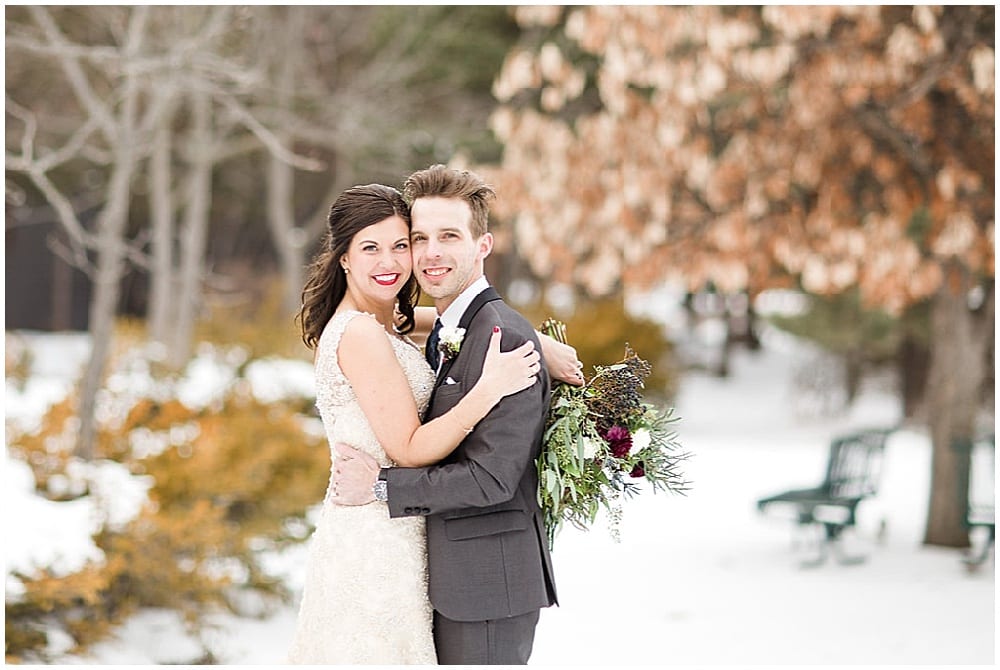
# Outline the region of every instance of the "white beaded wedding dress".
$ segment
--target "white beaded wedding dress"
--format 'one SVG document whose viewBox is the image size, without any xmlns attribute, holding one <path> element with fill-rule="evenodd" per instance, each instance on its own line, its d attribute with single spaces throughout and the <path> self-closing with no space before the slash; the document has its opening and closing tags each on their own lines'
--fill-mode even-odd
<svg viewBox="0 0 1000 670">
<path fill-rule="evenodd" d="M 426 542 L 423 517 L 391 519 L 383 501 L 360 506 L 338 506 L 329 502 L 330 488 L 310 543 L 303 595 L 288 661 L 297 664 L 436 664 L 432 633 L 432 611 L 427 594 Z M 331 448 L 331 459 L 337 458 L 331 447 L 337 441 L 370 453 L 382 466 L 391 466 L 337 361 L 337 349 L 344 330 L 352 318 L 374 318 L 360 312 L 347 312 L 335 315 L 325 327 L 318 344 L 315 363 L 316 401 Z M 419 413 L 424 412 L 435 378 L 421 352 L 412 342 L 388 335 L 414 395 Z"/>
</svg>

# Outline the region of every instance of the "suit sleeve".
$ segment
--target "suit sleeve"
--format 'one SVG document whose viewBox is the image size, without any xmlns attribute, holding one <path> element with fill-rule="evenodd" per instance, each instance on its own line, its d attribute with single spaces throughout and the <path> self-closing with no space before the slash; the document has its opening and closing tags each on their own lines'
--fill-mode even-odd
<svg viewBox="0 0 1000 670">
<path fill-rule="evenodd" d="M 538 381 L 530 388 L 504 398 L 478 423 L 473 431 L 447 460 L 437 465 L 419 468 L 390 468 L 387 475 L 390 517 L 435 514 L 471 508 L 485 508 L 506 503 L 514 497 L 526 469 L 534 466 L 548 409 L 549 379 L 544 363 Z M 522 319 L 504 319 L 501 311 L 488 306 L 481 310 L 468 329 L 460 359 L 452 370 L 462 363 L 461 385 L 444 385 L 439 388 L 427 419 L 436 418 L 452 407 L 481 375 L 484 358 L 493 326 L 498 324 L 503 330 L 502 350 L 510 351 L 530 338 L 540 352 L 540 345 L 533 329 Z"/>
</svg>

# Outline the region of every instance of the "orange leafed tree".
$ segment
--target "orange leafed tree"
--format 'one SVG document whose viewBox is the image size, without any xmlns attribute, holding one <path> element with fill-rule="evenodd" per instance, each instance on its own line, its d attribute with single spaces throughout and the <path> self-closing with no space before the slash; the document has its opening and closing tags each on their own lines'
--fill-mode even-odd
<svg viewBox="0 0 1000 670">
<path fill-rule="evenodd" d="M 987 352 L 993 337 L 995 100 L 994 7 L 618 6 L 555 7 L 523 6 L 514 10 L 526 38 L 509 54 L 493 90 L 500 103 L 491 124 L 505 147 L 501 166 L 481 168 L 501 192 L 496 214 L 511 223 L 518 249 L 538 275 L 573 283 L 595 295 L 678 277 L 695 289 L 710 280 L 724 290 L 759 290 L 796 280 L 810 293 L 832 294 L 856 285 L 867 303 L 897 314 L 914 302 L 931 300 L 933 336 L 927 415 L 934 448 L 931 498 L 925 543 L 961 547 L 969 543 L 962 518 L 969 457 L 951 445 L 973 435 Z"/>
</svg>

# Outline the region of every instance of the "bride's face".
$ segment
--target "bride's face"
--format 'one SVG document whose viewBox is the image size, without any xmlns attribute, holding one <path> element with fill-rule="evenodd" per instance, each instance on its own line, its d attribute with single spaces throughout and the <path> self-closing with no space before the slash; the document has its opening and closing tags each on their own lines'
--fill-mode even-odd
<svg viewBox="0 0 1000 670">
<path fill-rule="evenodd" d="M 380 303 L 393 303 L 399 291 L 412 274 L 412 260 L 408 225 L 399 216 L 393 215 L 356 233 L 350 244 L 348 251 L 340 261 L 347 272 L 348 287 L 364 299 Z"/>
</svg>

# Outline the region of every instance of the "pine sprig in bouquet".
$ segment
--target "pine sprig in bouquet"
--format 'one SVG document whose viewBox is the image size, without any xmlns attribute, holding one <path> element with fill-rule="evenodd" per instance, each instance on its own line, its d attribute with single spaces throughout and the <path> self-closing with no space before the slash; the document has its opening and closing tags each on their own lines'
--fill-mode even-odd
<svg viewBox="0 0 1000 670">
<path fill-rule="evenodd" d="M 594 366 L 594 376 L 581 387 L 558 382 L 554 388 L 540 455 L 536 462 L 539 481 L 538 498 L 543 512 L 550 549 L 564 521 L 584 530 L 591 526 L 602 506 L 608 512 L 612 537 L 618 541 L 622 498 L 637 494 L 641 488 L 634 480 L 646 480 L 654 489 L 683 493 L 689 488 L 678 467 L 690 455 L 683 452 L 670 425 L 676 421 L 672 407 L 663 412 L 643 400 L 641 391 L 652 367 L 626 345 L 625 356 L 619 363 L 608 366 Z M 566 343 L 565 324 L 549 318 L 539 330 L 560 342 Z"/>
</svg>

